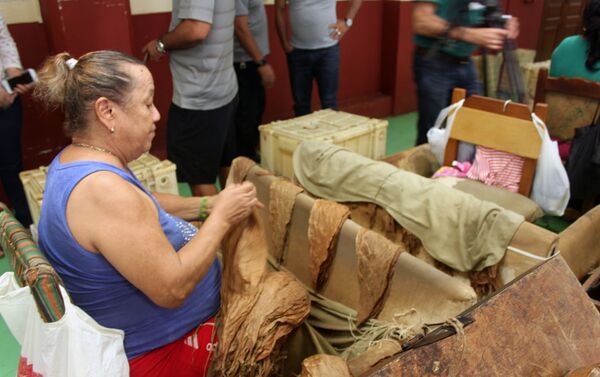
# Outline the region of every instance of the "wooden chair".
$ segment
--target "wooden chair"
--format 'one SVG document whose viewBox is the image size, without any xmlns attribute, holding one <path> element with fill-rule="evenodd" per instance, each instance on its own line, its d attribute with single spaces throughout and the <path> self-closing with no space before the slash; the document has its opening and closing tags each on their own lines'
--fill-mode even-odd
<svg viewBox="0 0 600 377">
<path fill-rule="evenodd" d="M 452 103 L 465 99 L 465 103 L 456 115 L 445 151 L 444 165 L 449 167 L 456 158 L 458 151 L 458 145 L 460 141 L 482 146 L 524 157 L 525 161 L 519 188 L 519 193 L 526 197 L 529 197 L 535 174 L 535 170 L 541 147 L 541 138 L 532 121 L 529 108 L 523 104 L 515 103 L 479 96 L 472 96 L 466 99 L 466 90 L 457 88 L 453 92 Z M 539 118 L 545 121 L 547 110 L 546 104 L 536 104 L 535 111 Z"/>
<path fill-rule="evenodd" d="M 65 305 L 59 287 L 61 279 L 40 250 L 28 231 L 18 221 L 10 211 L 0 209 L 0 248 L 5 252 L 9 259 L 11 267 L 20 286 L 29 286 L 36 303 L 39 313 L 43 321 L 48 323 L 55 322 L 61 319 L 65 312 Z"/>
<path fill-rule="evenodd" d="M 534 101 L 534 105 L 540 103 L 544 103 L 548 104 L 548 113 L 547 126 L 551 136 L 564 140 L 572 139 L 576 128 L 586 126 L 592 123 L 600 105 L 600 83 L 580 78 L 550 77 L 547 69 L 544 68 L 539 71 Z"/>
</svg>

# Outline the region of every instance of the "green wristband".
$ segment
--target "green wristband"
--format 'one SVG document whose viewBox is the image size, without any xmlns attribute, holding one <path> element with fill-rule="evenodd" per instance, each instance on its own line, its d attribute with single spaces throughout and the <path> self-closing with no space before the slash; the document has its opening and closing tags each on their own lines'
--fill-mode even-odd
<svg viewBox="0 0 600 377">
<path fill-rule="evenodd" d="M 201 197 L 200 201 L 199 214 L 199 221 L 205 221 L 209 215 L 208 210 L 208 198 L 206 197 Z"/>
</svg>

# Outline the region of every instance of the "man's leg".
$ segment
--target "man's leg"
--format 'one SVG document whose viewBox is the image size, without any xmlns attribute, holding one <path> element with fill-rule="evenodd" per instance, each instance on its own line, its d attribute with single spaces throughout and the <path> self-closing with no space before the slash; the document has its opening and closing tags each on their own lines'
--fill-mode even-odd
<svg viewBox="0 0 600 377">
<path fill-rule="evenodd" d="M 451 98 L 452 84 L 452 65 L 439 60 L 415 54 L 413 66 L 414 75 L 417 88 L 418 106 L 418 125 L 416 145 L 427 143 L 427 132 L 434 125 L 439 113 L 444 107 L 448 106 Z"/>
<path fill-rule="evenodd" d="M 22 169 L 21 146 L 22 112 L 21 103 L 18 97 L 10 108 L 0 111 L 0 180 L 5 191 L 14 209 L 16 218 L 26 227 L 30 225 L 32 221 L 23 187 L 19 177 L 19 173 Z"/>
<path fill-rule="evenodd" d="M 219 173 L 219 177 L 221 188 L 225 187 L 231 164 L 236 155 L 236 138 L 235 115 L 239 100 L 237 95 L 229 104 L 222 108 L 222 110 L 219 114 L 219 123 L 226 131 L 224 143 L 220 161 Z"/>
<path fill-rule="evenodd" d="M 288 65 L 292 94 L 294 102 L 294 110 L 295 116 L 299 116 L 311 113 L 311 102 L 313 75 L 312 67 L 311 50 L 294 49 L 293 51 L 287 54 Z"/>
<path fill-rule="evenodd" d="M 339 76 L 339 44 L 322 50 L 320 53 L 319 59 L 314 67 L 314 74 L 317 82 L 321 106 L 323 109 L 330 108 L 337 109 L 337 96 Z"/>
<path fill-rule="evenodd" d="M 459 71 L 460 85 L 457 85 L 467 90 L 467 96 L 476 95 L 482 95 L 482 85 L 478 78 L 476 69 L 474 63 L 471 61 L 470 63 L 461 65 Z"/>
<path fill-rule="evenodd" d="M 236 63 L 235 66 L 238 82 L 238 90 L 239 102 L 236 111 L 235 120 L 237 152 L 235 156 L 244 156 L 258 161 L 257 149 L 259 141 L 259 134 L 258 127 L 261 123 L 263 113 L 265 104 L 265 93 L 257 65 L 252 63 L 248 63 L 244 64 Z"/>
</svg>

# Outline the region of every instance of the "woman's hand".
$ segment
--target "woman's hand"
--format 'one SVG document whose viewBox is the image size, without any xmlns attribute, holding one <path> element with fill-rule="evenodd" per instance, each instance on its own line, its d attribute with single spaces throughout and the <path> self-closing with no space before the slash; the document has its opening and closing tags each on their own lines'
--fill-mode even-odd
<svg viewBox="0 0 600 377">
<path fill-rule="evenodd" d="M 256 196 L 256 188 L 252 183 L 248 182 L 243 182 L 245 183 L 229 185 L 215 197 L 211 212 L 210 217 L 217 218 L 231 226 L 247 218 L 255 207 L 263 208 Z"/>
<path fill-rule="evenodd" d="M 0 87 L 0 109 L 5 109 L 11 106 L 14 101 L 16 97 L 16 93 L 8 94 L 4 89 Z"/>
</svg>

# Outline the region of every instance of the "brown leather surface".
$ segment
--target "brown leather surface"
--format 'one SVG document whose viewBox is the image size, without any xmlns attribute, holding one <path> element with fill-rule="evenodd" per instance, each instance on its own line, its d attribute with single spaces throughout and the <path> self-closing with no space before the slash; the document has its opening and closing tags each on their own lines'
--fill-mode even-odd
<svg viewBox="0 0 600 377">
<path fill-rule="evenodd" d="M 490 298 L 471 309 L 469 314 L 475 322 L 463 328 L 463 332 L 424 346 L 403 353 L 377 366 L 364 376 L 554 376 L 558 377 L 575 368 L 596 363 L 600 354 L 600 315 L 563 259 L 555 257 L 532 271 Z"/>
</svg>

